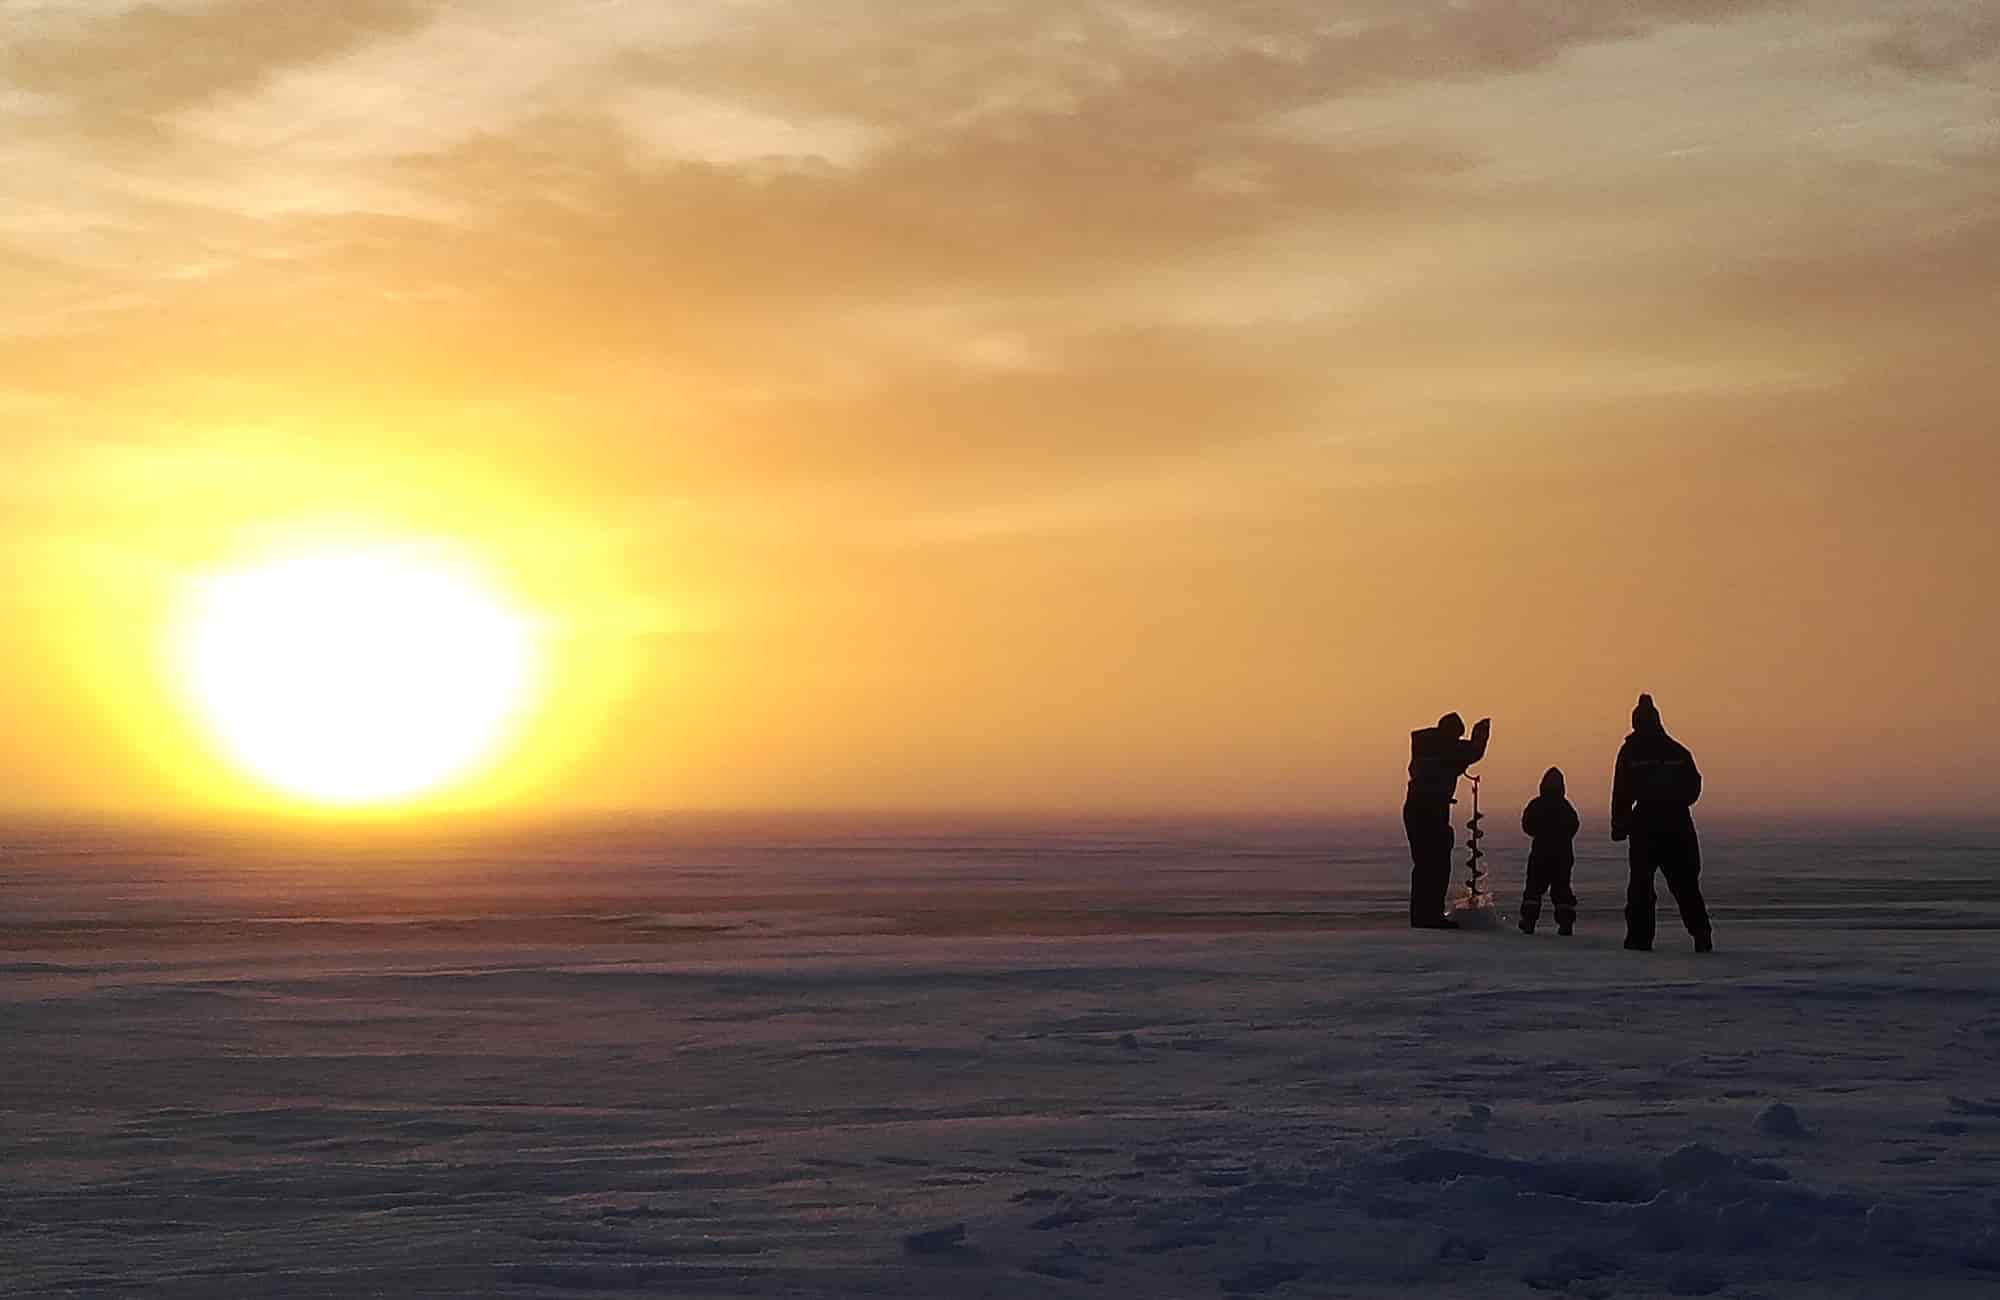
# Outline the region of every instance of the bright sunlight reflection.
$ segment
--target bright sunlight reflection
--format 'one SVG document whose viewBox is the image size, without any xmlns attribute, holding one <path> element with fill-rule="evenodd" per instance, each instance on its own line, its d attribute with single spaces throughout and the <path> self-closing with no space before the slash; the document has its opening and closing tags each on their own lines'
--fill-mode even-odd
<svg viewBox="0 0 2000 1300">
<path fill-rule="evenodd" d="M 317 804 L 351 807 L 401 802 L 443 787 L 495 754 L 533 687 L 540 661 L 533 624 L 440 548 L 416 544 L 368 544 L 288 552 L 200 581 L 192 594 L 178 649 L 190 699 L 226 752 L 248 775 L 285 794 Z"/>
</svg>

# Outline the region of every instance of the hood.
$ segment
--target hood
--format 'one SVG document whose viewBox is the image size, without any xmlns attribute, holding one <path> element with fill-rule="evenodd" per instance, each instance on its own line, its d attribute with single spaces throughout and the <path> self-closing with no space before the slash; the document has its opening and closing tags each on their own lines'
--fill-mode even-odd
<svg viewBox="0 0 2000 1300">
<path fill-rule="evenodd" d="M 1655 732 L 1663 730 L 1663 722 L 1650 694 L 1641 694 L 1632 714 L 1632 727 L 1635 732 Z"/>
<path fill-rule="evenodd" d="M 1449 712 L 1439 719 L 1436 730 L 1455 740 L 1465 735 L 1465 725 L 1462 718 L 1455 712 Z"/>
<path fill-rule="evenodd" d="M 1543 797 L 1562 798 L 1567 793 L 1564 775 L 1559 768 L 1552 767 L 1543 775 L 1540 786 L 1540 793 Z"/>
</svg>

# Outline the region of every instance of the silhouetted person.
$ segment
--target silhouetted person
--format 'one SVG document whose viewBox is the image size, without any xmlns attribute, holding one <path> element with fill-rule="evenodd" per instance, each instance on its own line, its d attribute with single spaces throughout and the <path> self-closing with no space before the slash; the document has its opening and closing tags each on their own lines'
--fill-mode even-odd
<svg viewBox="0 0 2000 1300">
<path fill-rule="evenodd" d="M 1611 810 L 1612 840 L 1629 840 L 1630 875 L 1626 908 L 1626 949 L 1651 950 L 1655 932 L 1655 869 L 1664 877 L 1698 953 L 1712 951 L 1712 928 L 1699 886 L 1700 858 L 1698 838 L 1690 810 L 1701 794 L 1701 777 L 1690 752 L 1666 733 L 1650 695 L 1642 694 L 1632 714 L 1632 731 L 1624 741 L 1616 761 Z"/>
<path fill-rule="evenodd" d="M 1550 894 L 1559 935 L 1572 935 L 1576 914 L 1576 899 L 1571 886 L 1574 858 L 1573 841 L 1581 825 L 1578 815 L 1566 797 L 1564 776 L 1560 769 L 1551 766 L 1542 778 L 1539 795 L 1524 808 L 1521 821 L 1522 831 L 1532 839 L 1518 924 L 1520 931 L 1532 934 L 1539 919 L 1543 892 Z"/>
<path fill-rule="evenodd" d="M 1467 741 L 1463 720 L 1455 712 L 1444 715 L 1436 726 L 1412 731 L 1408 791 L 1402 813 L 1412 860 L 1409 918 L 1412 927 L 1454 929 L 1458 925 L 1445 915 L 1455 837 L 1449 815 L 1459 777 L 1484 756 L 1490 731 L 1490 718 L 1478 721 Z"/>
</svg>

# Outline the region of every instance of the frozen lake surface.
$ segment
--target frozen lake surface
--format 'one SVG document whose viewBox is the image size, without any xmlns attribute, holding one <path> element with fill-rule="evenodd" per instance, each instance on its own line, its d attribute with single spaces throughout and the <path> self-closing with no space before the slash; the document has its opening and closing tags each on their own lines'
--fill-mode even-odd
<svg viewBox="0 0 2000 1300">
<path fill-rule="evenodd" d="M 1983 834 L 1709 826 L 1706 855 L 1719 952 L 1697 959 L 1667 914 L 1655 954 L 1619 950 L 1622 871 L 1610 844 L 1580 844 L 1578 936 L 1414 933 L 1400 927 L 1405 864 L 1395 828 L 1297 824 L 986 826 L 686 820 L 413 835 L 17 826 L 0 835 L 0 1258 L 6 1295 L 1389 1296 L 1989 1296 L 2000 1290 L 2000 850 Z M 1496 834 L 1491 864 L 1509 912 L 1523 846 Z"/>
</svg>

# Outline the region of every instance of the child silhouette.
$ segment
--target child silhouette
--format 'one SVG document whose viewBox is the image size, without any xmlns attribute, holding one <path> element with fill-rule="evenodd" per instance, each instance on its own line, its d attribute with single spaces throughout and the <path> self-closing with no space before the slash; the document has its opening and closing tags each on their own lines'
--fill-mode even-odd
<svg viewBox="0 0 2000 1300">
<path fill-rule="evenodd" d="M 1551 767 L 1542 778 L 1539 795 L 1527 805 L 1522 814 L 1522 831 L 1532 838 L 1518 926 L 1523 933 L 1533 934 L 1540 914 L 1542 894 L 1546 891 L 1552 898 L 1559 935 L 1572 935 L 1576 912 L 1576 899 L 1570 883 L 1574 862 L 1573 840 L 1579 829 L 1579 816 L 1565 796 L 1565 779 L 1559 768 Z"/>
</svg>

